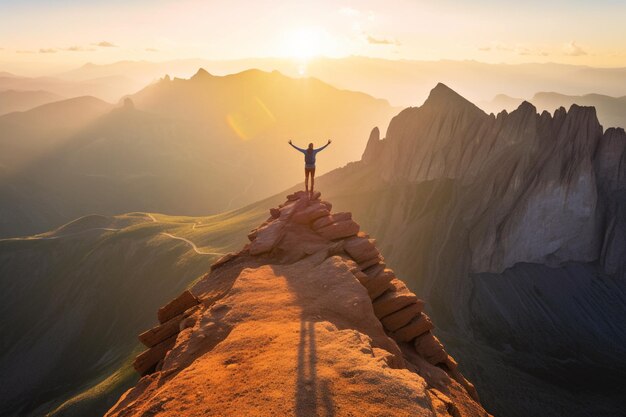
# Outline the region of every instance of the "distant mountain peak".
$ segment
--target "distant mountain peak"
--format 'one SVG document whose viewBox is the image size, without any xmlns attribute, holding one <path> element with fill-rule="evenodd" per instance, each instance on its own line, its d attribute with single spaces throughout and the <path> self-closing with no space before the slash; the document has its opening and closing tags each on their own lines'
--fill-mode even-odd
<svg viewBox="0 0 626 417">
<path fill-rule="evenodd" d="M 199 68 L 197 72 L 190 78 L 193 80 L 203 79 L 208 78 L 213 76 L 207 71 L 203 68 Z"/>
<path fill-rule="evenodd" d="M 517 109 L 522 111 L 524 112 L 528 112 L 537 113 L 537 109 L 536 108 L 533 104 L 528 101 L 525 100 L 521 102 Z"/>
<path fill-rule="evenodd" d="M 449 87 L 443 83 L 439 82 L 431 91 L 427 99 L 424 103 L 422 107 L 439 107 L 443 106 L 448 107 L 466 108 L 479 111 L 484 114 L 478 107 Z"/>
</svg>

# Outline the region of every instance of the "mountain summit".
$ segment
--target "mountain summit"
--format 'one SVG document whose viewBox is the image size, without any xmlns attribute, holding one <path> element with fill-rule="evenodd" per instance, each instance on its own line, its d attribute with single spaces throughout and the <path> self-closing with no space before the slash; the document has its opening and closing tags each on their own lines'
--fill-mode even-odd
<svg viewBox="0 0 626 417">
<path fill-rule="evenodd" d="M 440 82 L 431 90 L 427 99 L 424 104 L 424 106 L 439 106 L 441 105 L 449 107 L 455 106 L 462 107 L 468 107 L 472 109 L 482 111 L 476 106 L 468 100 L 446 85 Z"/>
<path fill-rule="evenodd" d="M 459 373 L 456 362 L 432 333 L 433 323 L 423 312 L 424 305 L 386 265 L 373 240 L 361 231 L 348 212 L 331 213 L 331 203 L 319 199 L 319 192 L 310 197 L 303 191 L 288 196 L 286 203 L 270 210 L 271 216 L 248 235 L 250 242 L 240 252 L 227 255 L 212 265 L 211 271 L 191 288 L 158 311 L 159 325 L 141 334 L 139 339 L 150 348 L 136 358 L 134 366 L 143 376 L 136 386 L 123 395 L 106 416 L 140 416 L 156 413 L 162 416 L 217 415 L 226 416 L 257 415 L 349 415 L 488 416 L 487 412 L 479 405 L 475 388 Z"/>
</svg>

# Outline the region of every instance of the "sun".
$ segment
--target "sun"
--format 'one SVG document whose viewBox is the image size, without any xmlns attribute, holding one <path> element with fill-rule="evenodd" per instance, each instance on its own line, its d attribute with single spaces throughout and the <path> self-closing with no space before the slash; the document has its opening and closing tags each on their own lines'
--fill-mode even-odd
<svg viewBox="0 0 626 417">
<path fill-rule="evenodd" d="M 335 46 L 332 38 L 326 30 L 320 27 L 311 26 L 307 27 L 301 27 L 285 33 L 284 38 L 284 55 L 303 61 L 307 61 L 315 57 L 322 55 L 332 55 Z"/>
</svg>

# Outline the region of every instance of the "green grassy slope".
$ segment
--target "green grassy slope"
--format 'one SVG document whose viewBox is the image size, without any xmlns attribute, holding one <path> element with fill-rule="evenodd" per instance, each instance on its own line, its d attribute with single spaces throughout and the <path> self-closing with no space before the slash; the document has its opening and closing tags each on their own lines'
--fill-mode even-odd
<svg viewBox="0 0 626 417">
<path fill-rule="evenodd" d="M 249 229 L 267 217 L 267 211 L 253 208 L 209 217 L 174 217 L 156 214 L 136 213 L 110 217 L 92 215 L 81 218 L 54 231 L 25 238 L 0 240 L 0 314 L 5 318 L 0 325 L 0 331 L 3 335 L 0 356 L 2 399 L 0 409 L 2 415 L 41 415 L 56 409 L 59 415 L 90 415 L 95 409 L 106 409 L 135 378 L 134 373 L 126 371 L 129 359 L 137 348 L 137 334 L 156 323 L 156 310 L 208 270 L 211 263 L 221 254 L 240 248 Z"/>
</svg>

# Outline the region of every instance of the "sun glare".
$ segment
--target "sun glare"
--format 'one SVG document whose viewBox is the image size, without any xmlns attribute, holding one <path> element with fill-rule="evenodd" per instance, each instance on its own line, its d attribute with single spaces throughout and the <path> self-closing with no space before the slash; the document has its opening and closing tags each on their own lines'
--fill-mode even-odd
<svg viewBox="0 0 626 417">
<path fill-rule="evenodd" d="M 303 61 L 305 61 L 321 55 L 331 55 L 335 47 L 333 39 L 325 29 L 318 27 L 302 27 L 286 33 L 284 45 L 284 55 Z"/>
</svg>

